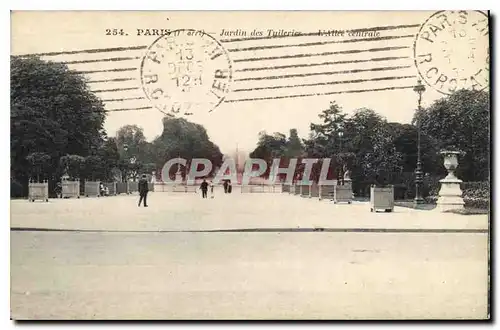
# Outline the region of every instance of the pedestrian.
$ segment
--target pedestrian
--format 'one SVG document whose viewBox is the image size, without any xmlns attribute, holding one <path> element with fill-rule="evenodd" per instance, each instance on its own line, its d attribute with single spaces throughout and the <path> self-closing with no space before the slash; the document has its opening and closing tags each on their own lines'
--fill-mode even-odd
<svg viewBox="0 0 500 330">
<path fill-rule="evenodd" d="M 228 193 L 228 180 L 224 180 L 223 186 L 224 188 L 224 193 Z"/>
<path fill-rule="evenodd" d="M 203 181 L 201 184 L 200 188 L 202 192 L 202 198 L 207 198 L 208 184 L 204 178 Z"/>
<path fill-rule="evenodd" d="M 232 187 L 231 182 L 232 181 L 228 180 L 228 184 L 227 193 L 229 193 L 229 195 L 232 191 Z"/>
<path fill-rule="evenodd" d="M 147 202 L 147 197 L 148 191 L 149 191 L 147 178 L 145 174 L 143 174 L 141 179 L 139 180 L 138 184 L 138 188 L 140 196 L 139 202 L 138 204 L 139 208 L 141 206 L 141 202 L 144 201 L 144 207 L 148 207 Z"/>
<path fill-rule="evenodd" d="M 210 182 L 210 187 L 211 197 L 209 198 L 213 199 L 214 197 L 214 186 L 213 182 Z"/>
<path fill-rule="evenodd" d="M 55 189 L 56 197 L 57 198 L 62 198 L 62 186 L 61 182 L 57 182 Z"/>
</svg>

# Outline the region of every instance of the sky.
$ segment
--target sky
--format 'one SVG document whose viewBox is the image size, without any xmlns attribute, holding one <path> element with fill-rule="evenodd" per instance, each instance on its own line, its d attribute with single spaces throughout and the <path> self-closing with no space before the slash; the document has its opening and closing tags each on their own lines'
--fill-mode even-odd
<svg viewBox="0 0 500 330">
<path fill-rule="evenodd" d="M 302 138 L 307 138 L 310 122 L 318 122 L 318 114 L 335 100 L 348 115 L 360 108 L 371 108 L 391 121 L 409 123 L 417 106 L 417 95 L 412 89 L 420 75 L 414 61 L 414 44 L 421 27 L 434 13 L 425 11 L 312 12 L 102 12 L 12 12 L 11 55 L 58 52 L 63 54 L 45 54 L 42 59 L 67 63 L 71 69 L 86 72 L 90 87 L 104 101 L 108 114 L 104 127 L 112 137 L 122 125 L 135 124 L 143 128 L 149 141 L 161 134 L 163 113 L 153 106 L 160 104 L 172 105 L 166 99 L 150 102 L 152 87 L 145 93 L 143 86 L 145 71 L 141 74 L 141 62 L 167 39 L 154 34 L 153 28 L 160 31 L 184 29 L 203 31 L 204 35 L 190 36 L 184 33 L 172 38 L 175 47 L 186 49 L 186 41 L 193 45 L 194 57 L 200 59 L 200 85 L 183 94 L 176 89 L 176 79 L 171 79 L 166 61 L 158 65 L 145 59 L 144 70 L 151 70 L 163 78 L 158 86 L 172 99 L 200 103 L 193 106 L 187 119 L 203 125 L 212 141 L 219 145 L 223 153 L 231 153 L 237 148 L 249 152 L 255 148 L 259 131 L 288 133 L 289 129 L 296 128 Z M 224 80 L 223 102 L 214 108 L 213 87 L 211 74 L 219 69 L 231 72 Z M 427 84 L 421 105 L 426 106 L 445 95 Z M 203 53 L 203 43 L 212 48 L 222 49 L 220 56 L 213 60 L 207 59 Z M 482 66 L 461 56 L 461 62 L 470 73 Z M 474 47 L 483 51 L 488 48 L 487 38 L 474 39 Z M 177 63 L 173 52 L 166 52 L 168 61 Z M 460 29 L 446 32 L 445 42 Z M 448 46 L 452 58 L 460 55 Z M 142 110 L 116 111 L 112 109 L 134 109 Z M 279 37 L 266 38 L 270 32 Z M 353 92 L 375 89 L 380 91 Z M 285 32 L 294 36 L 280 36 Z M 348 35 L 353 29 L 358 33 Z M 440 51 L 439 47 L 429 51 Z M 94 49 L 108 51 L 87 51 Z"/>
</svg>

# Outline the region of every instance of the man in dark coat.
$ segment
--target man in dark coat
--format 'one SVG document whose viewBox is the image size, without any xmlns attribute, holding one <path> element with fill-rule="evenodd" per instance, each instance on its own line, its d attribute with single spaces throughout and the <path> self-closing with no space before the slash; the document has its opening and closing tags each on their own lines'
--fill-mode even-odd
<svg viewBox="0 0 500 330">
<path fill-rule="evenodd" d="M 147 202 L 147 195 L 149 190 L 148 187 L 148 183 L 147 178 L 145 174 L 143 174 L 141 179 L 139 180 L 138 184 L 138 188 L 140 196 L 139 202 L 138 204 L 139 208 L 141 206 L 141 202 L 144 201 L 144 207 L 148 207 Z"/>
<path fill-rule="evenodd" d="M 202 198 L 207 198 L 208 184 L 204 178 L 203 181 L 201 184 L 200 188 L 202 192 Z"/>
</svg>

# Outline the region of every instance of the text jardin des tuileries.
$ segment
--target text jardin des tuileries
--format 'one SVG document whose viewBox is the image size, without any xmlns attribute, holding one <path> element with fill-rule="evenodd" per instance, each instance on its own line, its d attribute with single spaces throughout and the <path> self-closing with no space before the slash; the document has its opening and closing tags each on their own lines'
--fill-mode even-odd
<svg viewBox="0 0 500 330">
<path fill-rule="evenodd" d="M 275 37 L 298 36 L 302 35 L 313 36 L 346 37 L 380 37 L 380 32 L 375 30 L 369 31 L 345 30 L 332 29 L 332 30 L 325 29 L 321 29 L 317 31 L 307 33 L 295 30 L 275 29 L 268 29 L 264 30 L 254 29 L 250 31 L 245 30 L 241 29 L 222 29 L 220 36 L 228 37 L 239 36 L 243 36 L 245 37 L 250 36 Z"/>
</svg>

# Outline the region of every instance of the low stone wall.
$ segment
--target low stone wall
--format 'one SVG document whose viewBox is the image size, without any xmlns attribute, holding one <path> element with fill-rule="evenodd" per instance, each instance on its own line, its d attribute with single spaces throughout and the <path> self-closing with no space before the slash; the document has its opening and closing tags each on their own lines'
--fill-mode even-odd
<svg viewBox="0 0 500 330">
<path fill-rule="evenodd" d="M 242 185 L 241 188 L 241 193 L 279 193 L 283 190 L 282 189 L 281 185 L 278 186 L 274 185 Z"/>
<path fill-rule="evenodd" d="M 198 186 L 192 185 L 177 185 L 168 183 L 160 182 L 155 182 L 153 185 L 154 192 L 168 192 L 189 193 L 193 193 L 197 191 Z"/>
</svg>

